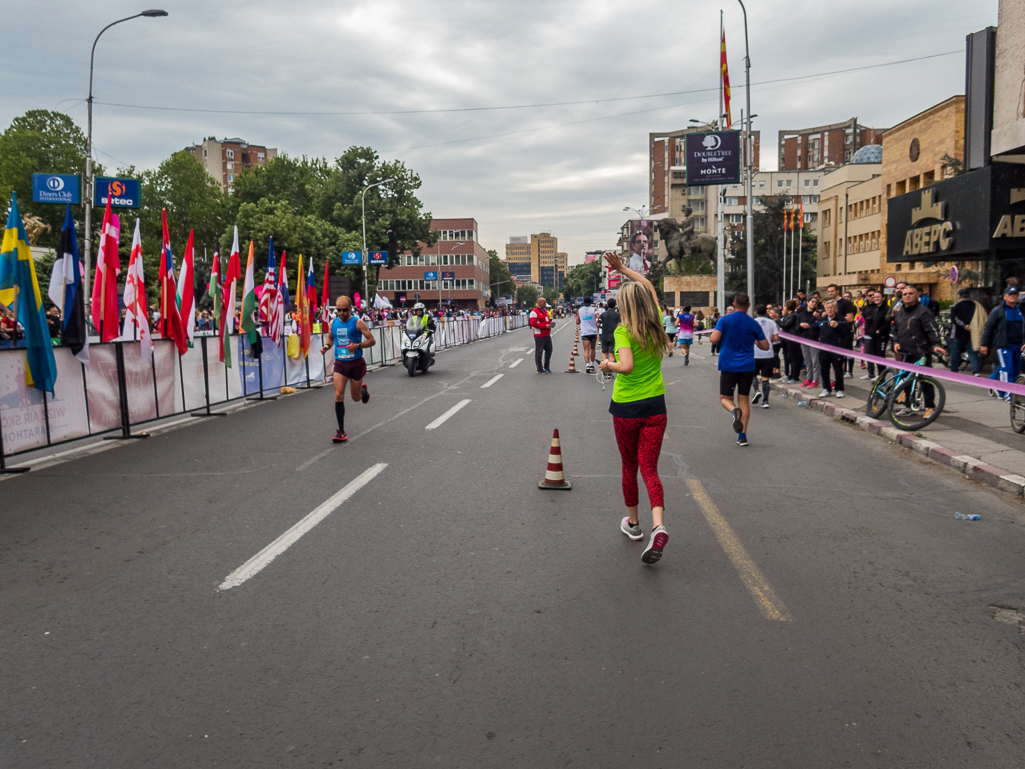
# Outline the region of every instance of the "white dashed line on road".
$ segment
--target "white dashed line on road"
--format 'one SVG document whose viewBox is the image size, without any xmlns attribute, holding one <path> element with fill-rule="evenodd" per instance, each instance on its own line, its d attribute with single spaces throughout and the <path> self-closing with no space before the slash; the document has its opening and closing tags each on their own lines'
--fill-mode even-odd
<svg viewBox="0 0 1025 769">
<path fill-rule="evenodd" d="M 514 368 L 523 362 L 524 358 L 520 358 L 512 362 L 509 367 L 510 369 Z"/>
<path fill-rule="evenodd" d="M 503 374 L 498 374 L 480 386 L 480 389 L 485 389 L 490 387 L 505 375 Z"/>
<path fill-rule="evenodd" d="M 424 428 L 427 430 L 433 430 L 439 427 L 451 417 L 464 407 L 471 402 L 471 399 L 464 399 L 443 414 Z"/>
<path fill-rule="evenodd" d="M 239 568 L 227 576 L 218 589 L 224 591 L 240 585 L 258 573 L 329 515 L 385 469 L 388 465 L 384 463 L 379 463 L 372 466 L 303 518 Z"/>
</svg>

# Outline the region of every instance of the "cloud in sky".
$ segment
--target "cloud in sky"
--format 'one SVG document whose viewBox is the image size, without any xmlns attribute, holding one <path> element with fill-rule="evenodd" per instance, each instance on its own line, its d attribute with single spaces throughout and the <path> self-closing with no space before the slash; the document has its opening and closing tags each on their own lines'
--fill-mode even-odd
<svg viewBox="0 0 1025 769">
<path fill-rule="evenodd" d="M 719 11 L 724 10 L 736 120 L 744 103 L 743 20 L 738 3 L 585 0 L 521 0 L 511 3 L 452 0 L 356 0 L 340 5 L 312 1 L 224 3 L 194 0 L 146 0 L 165 4 L 169 18 L 132 20 L 106 32 L 97 47 L 94 93 L 97 102 L 253 113 L 375 113 L 578 102 L 574 105 L 426 114 L 229 114 L 131 109 L 97 104 L 94 109 L 94 141 L 103 164 L 154 167 L 170 153 L 210 136 L 239 136 L 290 154 L 335 157 L 352 145 L 369 145 L 420 173 L 425 207 L 437 217 L 473 216 L 479 221 L 481 243 L 502 253 L 509 236 L 550 229 L 574 263 L 588 250 L 613 246 L 627 206 L 639 207 L 647 201 L 647 133 L 684 127 L 690 119 L 712 120 L 717 110 L 716 91 L 645 99 L 601 100 L 717 87 Z M 819 0 L 756 0 L 748 3 L 753 83 L 963 50 L 965 35 L 996 23 L 997 0 L 863 0 L 855 6 Z M 5 77 L 0 124 L 32 108 L 60 109 L 85 126 L 90 45 L 102 25 L 142 9 L 123 0 L 95 0 L 89 4 L 64 0 L 12 1 L 5 10 L 5 43 L 0 52 Z M 886 128 L 964 90 L 964 57 L 962 53 L 884 68 L 751 89 L 756 127 L 763 132 L 763 167 L 774 168 L 776 130 L 843 121 L 855 115 L 868 126 Z"/>
</svg>

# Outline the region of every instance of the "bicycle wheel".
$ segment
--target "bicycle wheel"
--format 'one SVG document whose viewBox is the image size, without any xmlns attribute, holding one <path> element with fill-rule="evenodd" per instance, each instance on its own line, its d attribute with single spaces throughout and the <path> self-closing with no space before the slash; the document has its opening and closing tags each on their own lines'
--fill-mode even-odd
<svg viewBox="0 0 1025 769">
<path fill-rule="evenodd" d="M 1010 405 L 1010 423 L 1015 432 L 1020 434 L 1025 433 L 1025 396 L 1016 394 L 1012 394 L 1012 399 Z M 1016 384 L 1025 385 L 1025 374 L 1018 376 L 1015 381 Z"/>
<path fill-rule="evenodd" d="M 945 404 L 945 389 L 939 381 L 927 376 L 913 376 L 900 384 L 893 392 L 888 404 L 890 421 L 896 428 L 907 431 L 914 431 L 922 429 L 936 420 L 942 411 Z M 926 408 L 923 387 L 926 383 L 934 387 L 934 407 Z"/>
<path fill-rule="evenodd" d="M 878 418 L 886 411 L 890 393 L 893 387 L 893 378 L 891 377 L 881 382 L 877 381 L 872 387 L 867 400 L 866 413 L 870 418 Z"/>
</svg>

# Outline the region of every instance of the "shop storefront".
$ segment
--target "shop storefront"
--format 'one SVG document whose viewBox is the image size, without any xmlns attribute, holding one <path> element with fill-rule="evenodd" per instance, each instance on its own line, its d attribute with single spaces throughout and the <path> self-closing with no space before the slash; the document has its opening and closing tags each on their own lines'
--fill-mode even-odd
<svg viewBox="0 0 1025 769">
<path fill-rule="evenodd" d="M 955 286 L 946 278 L 949 293 L 963 287 L 977 288 L 982 295 L 998 296 L 1010 278 L 1016 278 L 1025 286 L 1025 166 L 1014 163 L 996 163 L 887 200 L 887 263 L 910 262 L 935 272 L 938 282 L 949 276 L 958 278 Z"/>
</svg>

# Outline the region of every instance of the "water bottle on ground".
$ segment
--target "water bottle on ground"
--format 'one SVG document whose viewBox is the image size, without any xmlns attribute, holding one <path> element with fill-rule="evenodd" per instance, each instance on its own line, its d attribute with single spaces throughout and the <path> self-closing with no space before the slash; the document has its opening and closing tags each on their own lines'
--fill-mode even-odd
<svg viewBox="0 0 1025 769">
<path fill-rule="evenodd" d="M 959 512 L 955 512 L 955 518 L 961 520 L 977 521 L 981 519 L 981 516 L 977 514 L 966 514 Z"/>
</svg>

